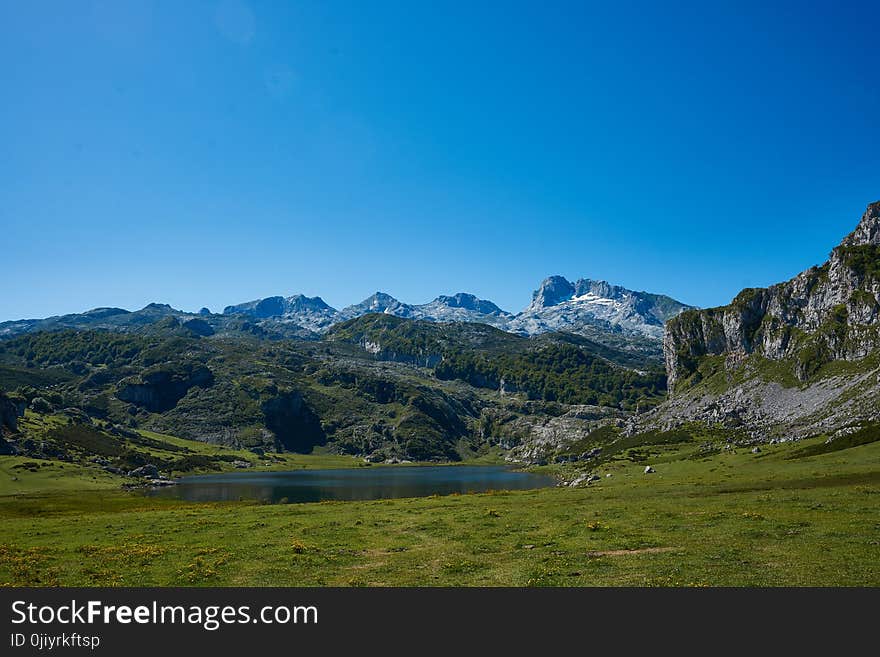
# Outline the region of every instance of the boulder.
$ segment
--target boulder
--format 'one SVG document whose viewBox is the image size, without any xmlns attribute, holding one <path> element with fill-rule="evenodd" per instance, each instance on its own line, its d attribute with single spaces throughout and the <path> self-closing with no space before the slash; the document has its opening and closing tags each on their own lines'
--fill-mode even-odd
<svg viewBox="0 0 880 657">
<path fill-rule="evenodd" d="M 5 428 L 12 432 L 17 432 L 17 422 L 18 418 L 23 417 L 27 402 L 23 399 L 6 395 L 0 392 L 0 433 Z"/>
<path fill-rule="evenodd" d="M 601 478 L 592 473 L 583 473 L 574 478 L 568 485 L 571 487 L 575 487 L 579 486 L 583 484 L 589 484 L 595 481 L 599 481 Z"/>
<path fill-rule="evenodd" d="M 148 464 L 127 472 L 129 477 L 147 478 L 152 479 L 158 479 L 159 475 L 157 466 L 153 464 Z"/>
</svg>

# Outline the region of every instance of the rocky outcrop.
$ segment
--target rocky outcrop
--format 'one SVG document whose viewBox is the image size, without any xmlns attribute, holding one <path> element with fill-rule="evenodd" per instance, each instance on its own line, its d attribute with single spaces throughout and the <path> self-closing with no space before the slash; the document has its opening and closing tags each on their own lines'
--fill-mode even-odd
<svg viewBox="0 0 880 657">
<path fill-rule="evenodd" d="M 168 364 L 151 367 L 138 376 L 128 378 L 119 383 L 116 394 L 117 398 L 156 413 L 165 412 L 175 407 L 178 401 L 184 397 L 190 389 L 196 386 L 209 388 L 214 382 L 214 375 L 209 368 L 201 364 L 184 362 L 177 364 Z"/>
<path fill-rule="evenodd" d="M 868 205 L 866 211 L 859 224 L 853 232 L 843 240 L 841 246 L 848 247 L 863 245 L 880 245 L 880 201 Z"/>
<path fill-rule="evenodd" d="M 27 400 L 16 397 L 12 397 L 0 392 L 0 434 L 4 428 L 12 433 L 18 431 L 18 418 L 23 417 L 27 406 Z"/>
<path fill-rule="evenodd" d="M 674 392 L 679 382 L 695 375 L 702 360 L 708 356 L 723 356 L 728 367 L 734 367 L 753 353 L 771 360 L 793 359 L 798 379 L 805 381 L 823 364 L 836 360 L 857 360 L 865 357 L 880 345 L 880 201 L 869 205 L 858 226 L 832 253 L 824 265 L 807 270 L 789 281 L 764 289 L 745 289 L 728 306 L 703 310 L 689 310 L 670 320 L 665 327 L 664 350 L 670 390 Z"/>
<path fill-rule="evenodd" d="M 523 416 L 514 421 L 507 431 L 518 438 L 518 444 L 512 446 L 506 457 L 508 461 L 542 464 L 554 460 L 554 454 L 566 449 L 573 444 L 584 441 L 600 426 L 622 424 L 625 413 L 606 407 L 582 405 L 569 407 L 566 413 L 556 417 L 539 415 Z M 581 455 L 585 460 L 596 456 L 603 450 L 599 449 Z"/>
</svg>

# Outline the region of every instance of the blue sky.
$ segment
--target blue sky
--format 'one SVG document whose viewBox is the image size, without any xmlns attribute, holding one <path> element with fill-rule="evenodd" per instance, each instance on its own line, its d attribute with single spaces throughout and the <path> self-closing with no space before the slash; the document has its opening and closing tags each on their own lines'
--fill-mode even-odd
<svg viewBox="0 0 880 657">
<path fill-rule="evenodd" d="M 513 311 L 523 308 L 541 279 L 549 275 L 600 278 L 704 306 L 725 303 L 743 287 L 772 284 L 819 262 L 854 227 L 867 203 L 880 199 L 880 53 L 876 45 L 877 3 L 769 3 L 409 2 L 42 2 L 0 1 L 0 224 L 3 279 L 0 320 L 51 315 L 110 305 L 134 309 L 156 300 L 191 311 L 277 294 L 307 293 L 340 308 L 381 289 L 407 302 L 423 303 L 440 294 L 467 290 Z"/>
</svg>

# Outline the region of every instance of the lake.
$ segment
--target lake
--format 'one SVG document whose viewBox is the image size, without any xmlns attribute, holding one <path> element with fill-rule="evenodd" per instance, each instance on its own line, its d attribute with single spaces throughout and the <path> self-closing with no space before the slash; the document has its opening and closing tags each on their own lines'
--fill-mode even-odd
<svg viewBox="0 0 880 657">
<path fill-rule="evenodd" d="M 252 499 L 275 503 L 298 503 L 331 500 L 366 500 L 480 492 L 491 490 L 514 490 L 542 488 L 555 485 L 555 480 L 549 476 L 516 471 L 504 466 L 398 466 L 394 467 L 363 467 L 359 468 L 262 472 L 242 472 L 184 477 L 176 485 L 149 491 L 149 495 L 174 497 L 190 501 L 221 501 Z"/>
</svg>

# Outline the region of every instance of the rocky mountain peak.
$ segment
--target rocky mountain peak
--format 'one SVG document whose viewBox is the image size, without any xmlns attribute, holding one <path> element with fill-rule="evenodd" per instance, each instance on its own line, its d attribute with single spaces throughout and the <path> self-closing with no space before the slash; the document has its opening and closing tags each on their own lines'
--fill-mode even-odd
<svg viewBox="0 0 880 657">
<path fill-rule="evenodd" d="M 663 337 L 663 322 L 690 307 L 667 296 L 633 291 L 601 280 L 579 279 L 574 284 L 559 275 L 546 278 L 534 293 L 530 305 L 508 323 L 506 329 L 519 333 L 529 335 L 550 331 L 567 331 L 593 336 L 612 333 L 632 335 L 658 341 Z"/>
<path fill-rule="evenodd" d="M 224 308 L 224 314 L 232 314 L 241 312 L 252 315 L 259 318 L 264 318 L 281 316 L 284 311 L 284 298 L 280 296 L 273 296 L 256 301 L 230 307 Z"/>
<path fill-rule="evenodd" d="M 99 318 L 111 317 L 117 315 L 131 314 L 130 311 L 120 308 L 106 307 L 102 307 L 86 311 L 83 315 L 90 318 Z"/>
<path fill-rule="evenodd" d="M 369 312 L 384 312 L 390 308 L 393 308 L 401 304 L 397 299 L 390 295 L 380 291 L 378 291 L 363 301 L 360 305 L 365 305 L 369 310 Z"/>
<path fill-rule="evenodd" d="M 866 210 L 855 230 L 843 240 L 842 245 L 847 247 L 872 244 L 876 245 L 880 244 L 880 200 L 868 205 Z"/>
<path fill-rule="evenodd" d="M 147 305 L 136 313 L 143 315 L 160 316 L 169 315 L 180 312 L 171 307 L 169 304 L 156 303 L 154 302 Z"/>
<path fill-rule="evenodd" d="M 438 296 L 433 303 L 451 308 L 459 308 L 473 311 L 485 314 L 503 314 L 503 311 L 496 305 L 490 301 L 480 299 L 472 294 L 460 292 L 452 296 L 442 295 Z"/>
<path fill-rule="evenodd" d="M 359 303 L 344 308 L 338 315 L 338 320 L 342 321 L 370 313 L 405 314 L 407 306 L 388 294 L 380 291 L 377 291 Z"/>
<path fill-rule="evenodd" d="M 286 298 L 279 296 L 274 296 L 226 307 L 223 312 L 224 315 L 240 314 L 263 320 L 276 320 L 288 323 L 293 322 L 313 331 L 324 328 L 333 322 L 337 313 L 319 297 L 308 297 L 301 294 L 297 294 Z"/>
<path fill-rule="evenodd" d="M 543 281 L 538 289 L 533 293 L 532 302 L 527 310 L 537 310 L 553 306 L 570 299 L 575 295 L 575 286 L 562 276 L 555 275 L 549 277 Z"/>
<path fill-rule="evenodd" d="M 574 295 L 578 297 L 590 294 L 604 298 L 614 299 L 622 297 L 628 291 L 623 288 L 618 286 L 614 286 L 603 280 L 579 279 L 574 285 L 575 291 Z"/>
<path fill-rule="evenodd" d="M 312 297 L 308 297 L 302 294 L 297 294 L 289 297 L 285 300 L 284 309 L 285 314 L 307 310 L 327 311 L 332 309 L 320 296 Z"/>
</svg>

